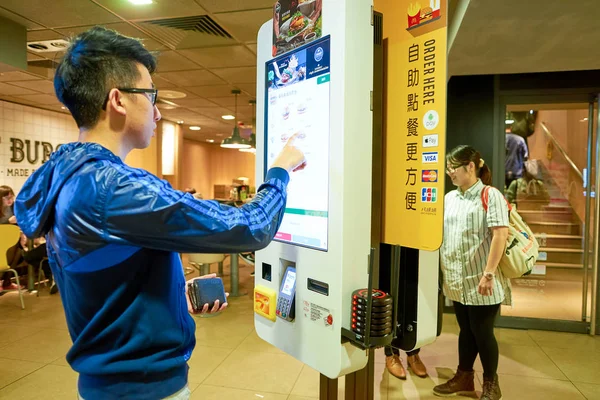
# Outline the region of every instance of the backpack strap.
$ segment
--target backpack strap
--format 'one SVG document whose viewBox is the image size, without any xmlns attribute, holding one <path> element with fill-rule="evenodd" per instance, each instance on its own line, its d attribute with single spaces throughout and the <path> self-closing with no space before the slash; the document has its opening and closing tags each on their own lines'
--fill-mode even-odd
<svg viewBox="0 0 600 400">
<path fill-rule="evenodd" d="M 489 194 L 490 186 L 486 185 L 482 191 L 481 194 L 481 198 L 484 210 L 485 210 L 486 214 L 488 210 L 489 197 Z"/>
<path fill-rule="evenodd" d="M 482 191 L 481 194 L 481 198 L 483 207 L 486 213 L 487 213 L 488 209 L 489 199 L 489 193 L 491 186 L 486 185 Z M 512 207 L 508 200 L 503 196 L 507 204 L 509 213 L 512 211 Z"/>
</svg>

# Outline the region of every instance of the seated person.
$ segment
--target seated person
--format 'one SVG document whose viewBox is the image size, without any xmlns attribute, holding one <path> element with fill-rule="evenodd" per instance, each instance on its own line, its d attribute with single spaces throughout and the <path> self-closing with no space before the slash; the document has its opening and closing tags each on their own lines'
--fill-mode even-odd
<svg viewBox="0 0 600 400">
<path fill-rule="evenodd" d="M 51 285 L 50 294 L 55 294 L 59 291 L 53 279 L 51 270 L 48 262 L 47 255 L 46 242 L 44 236 L 33 240 L 33 248 L 29 249 L 26 243 L 23 247 L 23 258 L 27 263 L 35 268 L 39 267 L 41 262 L 41 268 L 43 269 L 45 277 L 47 278 Z"/>
</svg>

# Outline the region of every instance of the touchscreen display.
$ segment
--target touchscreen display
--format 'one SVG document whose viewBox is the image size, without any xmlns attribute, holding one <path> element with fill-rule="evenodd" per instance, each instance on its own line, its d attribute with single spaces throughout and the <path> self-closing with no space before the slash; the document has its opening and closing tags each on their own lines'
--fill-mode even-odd
<svg viewBox="0 0 600 400">
<path fill-rule="evenodd" d="M 287 275 L 286 276 L 282 291 L 282 293 L 287 294 L 285 295 L 291 296 L 292 294 L 292 288 L 293 290 L 296 274 L 296 273 L 292 271 L 288 271 Z"/>
<path fill-rule="evenodd" d="M 290 137 L 298 133 L 295 145 L 305 153 L 307 164 L 305 170 L 292 173 L 288 189 L 288 199 L 282 224 L 275 240 L 326 251 L 328 247 L 329 178 L 330 85 L 330 38 L 326 37 L 266 63 L 266 95 L 265 120 L 266 142 L 265 164 L 267 168 L 271 165 Z"/>
</svg>

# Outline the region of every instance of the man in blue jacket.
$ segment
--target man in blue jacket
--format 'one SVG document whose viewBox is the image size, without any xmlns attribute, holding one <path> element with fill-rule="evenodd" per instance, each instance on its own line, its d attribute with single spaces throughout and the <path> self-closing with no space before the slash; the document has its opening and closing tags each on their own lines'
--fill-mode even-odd
<svg viewBox="0 0 600 400">
<path fill-rule="evenodd" d="M 185 282 L 179 252 L 234 253 L 257 250 L 267 246 L 279 228 L 285 206 L 289 172 L 304 167 L 305 155 L 290 142 L 275 161 L 253 201 L 240 208 L 222 206 L 215 202 L 194 199 L 192 195 L 175 190 L 166 182 L 145 171 L 127 166 L 123 161 L 131 150 L 147 148 L 161 115 L 155 104 L 157 93 L 151 77 L 157 62 L 140 42 L 106 29 L 96 27 L 76 37 L 57 69 L 54 81 L 57 96 L 70 111 L 80 129 L 79 142 L 64 145 L 29 178 L 16 199 L 15 214 L 25 234 L 30 237 L 46 236 L 50 265 L 59 288 L 73 345 L 67 355 L 68 362 L 79 374 L 78 387 L 80 398 L 87 400 L 188 398 L 187 380 L 188 362 L 195 344 L 195 323 L 188 313 Z M 227 306 L 216 303 L 211 310 L 216 311 Z"/>
</svg>

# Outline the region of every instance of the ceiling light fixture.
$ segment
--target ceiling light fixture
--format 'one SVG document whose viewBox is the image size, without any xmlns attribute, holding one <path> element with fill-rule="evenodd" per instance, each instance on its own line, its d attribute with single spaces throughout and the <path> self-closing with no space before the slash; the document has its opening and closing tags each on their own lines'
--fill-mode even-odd
<svg viewBox="0 0 600 400">
<path fill-rule="evenodd" d="M 227 120 L 234 120 L 235 118 L 235 116 L 231 115 L 224 115 L 223 114 L 222 119 Z"/>
<path fill-rule="evenodd" d="M 151 4 L 154 2 L 151 0 L 130 0 L 128 1 L 134 5 L 146 5 Z"/>
<path fill-rule="evenodd" d="M 504 121 L 506 122 L 504 123 L 509 124 L 513 124 L 515 121 L 512 119 L 508 119 Z"/>
<path fill-rule="evenodd" d="M 237 122 L 234 122 L 234 126 L 231 137 L 224 139 L 221 144 L 221 147 L 225 148 L 236 149 L 241 149 L 250 148 L 251 146 L 248 141 L 242 138 L 240 134 Z M 231 91 L 235 96 L 235 115 L 233 118 L 229 118 L 235 120 L 237 115 L 237 96 L 242 93 L 239 89 L 235 89 Z"/>
<path fill-rule="evenodd" d="M 197 131 L 201 130 L 201 127 L 199 126 L 190 126 L 189 129 L 193 131 Z"/>
<path fill-rule="evenodd" d="M 214 143 L 215 140 L 211 139 L 210 139 L 205 140 L 209 143 Z"/>
<path fill-rule="evenodd" d="M 178 124 L 180 125 L 184 123 L 184 120 L 178 120 L 177 123 Z"/>
<path fill-rule="evenodd" d="M 256 134 L 252 131 L 249 141 L 251 146 L 250 148 L 240 149 L 239 151 L 243 152 L 247 152 L 251 153 L 256 154 Z M 252 130 L 255 131 L 256 122 L 255 113 L 256 100 L 250 100 L 249 103 L 252 107 Z"/>
</svg>

